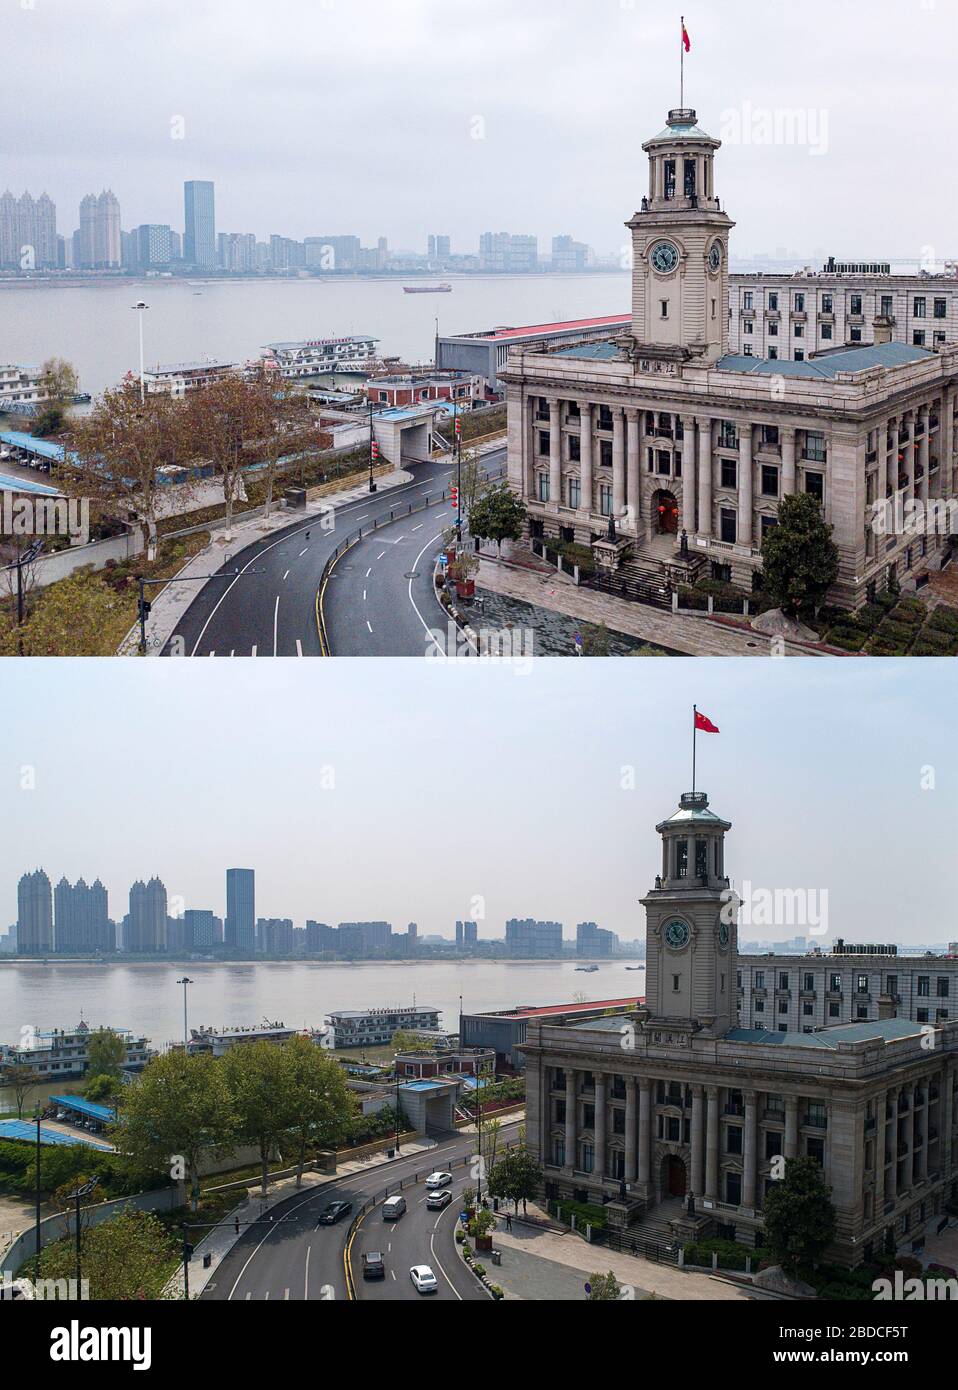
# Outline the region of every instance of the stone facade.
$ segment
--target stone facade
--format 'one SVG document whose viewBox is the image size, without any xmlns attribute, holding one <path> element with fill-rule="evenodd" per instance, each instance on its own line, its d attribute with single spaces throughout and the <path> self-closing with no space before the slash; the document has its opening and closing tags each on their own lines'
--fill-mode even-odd
<svg viewBox="0 0 958 1390">
<path fill-rule="evenodd" d="M 811 1034 L 774 1032 L 731 1026 L 728 992 L 737 970 L 736 906 L 724 874 L 724 835 L 729 826 L 709 811 L 707 797 L 691 794 L 658 829 L 663 839 L 663 872 L 646 898 L 648 973 L 646 1006 L 625 1016 L 562 1023 L 530 1019 L 525 1046 L 528 1143 L 545 1167 L 547 1195 L 608 1204 L 610 1225 L 627 1230 L 663 1205 L 675 1231 L 726 1235 L 754 1245 L 762 1230 L 764 1201 L 781 1157 L 810 1156 L 821 1162 L 838 1218 L 833 1258 L 854 1266 L 893 1239 L 897 1249 L 912 1249 L 939 1223 L 945 1202 L 955 1195 L 955 1123 L 958 1118 L 958 1022 L 922 1026 L 900 1019 L 846 1025 Z M 692 1216 L 678 1206 L 691 1193 L 696 1201 Z"/>
<path fill-rule="evenodd" d="M 750 588 L 761 568 L 760 546 L 784 496 L 807 491 L 819 497 L 840 554 L 840 572 L 831 600 L 854 608 L 892 583 L 909 587 L 921 573 L 942 565 L 958 508 L 955 411 L 958 394 L 958 346 L 927 349 L 884 340 L 803 362 L 768 361 L 728 353 L 728 237 L 732 226 L 714 194 L 713 160 L 720 143 L 698 129 L 693 112 L 671 112 L 667 130 L 646 145 L 650 159 L 650 193 L 629 223 L 633 241 L 633 332 L 605 341 L 516 349 L 500 375 L 508 393 L 508 481 L 526 503 L 531 534 L 589 545 L 609 532 L 610 519 L 631 543 L 632 558 L 666 568 L 679 557 L 679 533 L 686 532 L 694 570 Z"/>
</svg>

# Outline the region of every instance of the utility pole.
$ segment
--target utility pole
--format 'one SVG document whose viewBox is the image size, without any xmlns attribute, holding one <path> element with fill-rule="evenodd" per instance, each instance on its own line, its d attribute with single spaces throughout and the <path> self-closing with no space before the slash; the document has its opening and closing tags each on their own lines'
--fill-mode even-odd
<svg viewBox="0 0 958 1390">
<path fill-rule="evenodd" d="M 368 395 L 369 417 L 369 494 L 377 493 L 377 485 L 374 479 L 374 465 L 378 461 L 379 449 L 374 436 L 373 411 L 373 406 L 371 395 Z M 367 384 L 367 391 L 370 389 Z"/>
<path fill-rule="evenodd" d="M 90 1195 L 99 1184 L 99 1178 L 93 1178 L 68 1195 L 68 1200 L 75 1200 L 75 1259 L 77 1298 L 81 1298 L 81 1200 Z"/>
<path fill-rule="evenodd" d="M 182 979 L 176 981 L 177 984 L 183 986 L 184 1032 L 184 1049 L 188 1047 L 189 1038 L 187 1008 L 187 987 L 195 982 L 185 975 Z"/>
<path fill-rule="evenodd" d="M 461 425 L 458 412 L 458 403 L 454 398 L 454 420 L 455 442 L 457 461 L 457 515 L 456 519 L 457 543 L 461 545 L 462 537 L 462 498 L 461 475 L 462 452 Z"/>
</svg>

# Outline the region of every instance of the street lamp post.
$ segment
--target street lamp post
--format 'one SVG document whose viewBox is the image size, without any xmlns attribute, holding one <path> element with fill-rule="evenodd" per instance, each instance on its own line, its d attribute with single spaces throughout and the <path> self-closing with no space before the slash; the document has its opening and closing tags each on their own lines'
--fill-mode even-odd
<svg viewBox="0 0 958 1390">
<path fill-rule="evenodd" d="M 396 1072 L 396 1150 L 397 1156 L 400 1152 L 400 1133 L 401 1123 L 400 1116 L 401 1112 L 400 1107 L 400 1097 L 399 1092 L 400 1080 L 398 1067 L 398 1063 L 394 1060 L 394 1065 Z"/>
<path fill-rule="evenodd" d="M 458 412 L 458 403 L 454 396 L 453 402 L 454 406 L 454 438 L 456 451 L 457 469 L 457 511 L 455 524 L 457 533 L 457 541 L 461 546 L 462 534 L 462 498 L 461 475 L 462 453 L 461 428 Z"/>
<path fill-rule="evenodd" d="M 90 1195 L 99 1184 L 99 1178 L 93 1178 L 68 1195 L 68 1199 L 75 1202 L 76 1279 L 77 1297 L 81 1297 L 81 1200 Z"/>
<path fill-rule="evenodd" d="M 377 485 L 373 477 L 374 466 L 378 458 L 378 446 L 374 437 L 373 406 L 371 394 L 368 398 L 369 413 L 369 494 L 377 493 Z"/>
<path fill-rule="evenodd" d="M 145 402 L 145 370 L 144 347 L 144 311 L 148 310 L 150 306 L 143 301 L 139 301 L 132 307 L 138 312 L 139 330 L 140 389 L 141 403 Z"/>
<path fill-rule="evenodd" d="M 183 985 L 184 1048 L 188 1048 L 189 1037 L 187 1007 L 187 987 L 195 982 L 185 975 L 182 979 L 176 981 L 177 985 Z"/>
<path fill-rule="evenodd" d="M 42 1242 L 41 1225 L 41 1113 L 40 1103 L 38 1100 L 35 1107 L 36 1130 L 35 1161 L 35 1281 L 39 1283 L 41 1270 L 41 1246 Z"/>
</svg>

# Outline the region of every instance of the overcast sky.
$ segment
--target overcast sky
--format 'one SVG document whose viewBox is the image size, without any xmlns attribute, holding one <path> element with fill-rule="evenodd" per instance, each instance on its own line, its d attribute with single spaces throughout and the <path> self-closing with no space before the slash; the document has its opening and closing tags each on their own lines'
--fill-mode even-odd
<svg viewBox="0 0 958 1390">
<path fill-rule="evenodd" d="M 50 194 L 58 204 L 60 232 L 74 231 L 80 196 L 111 185 L 121 201 L 124 228 L 155 220 L 183 227 L 182 180 L 209 177 L 216 181 L 218 230 L 293 235 L 359 233 L 368 245 L 385 233 L 393 246 L 423 249 L 429 232 L 449 233 L 456 250 L 473 250 L 483 229 L 531 232 L 543 239 L 567 231 L 605 251 L 619 250 L 648 178 L 640 142 L 662 129 L 667 109 L 679 101 L 679 5 L 633 0 L 101 0 L 4 0 L 1 11 L 3 133 L 0 183 Z M 686 98 L 711 134 L 728 137 L 718 159 L 717 190 L 737 224 L 732 251 L 740 256 L 782 249 L 863 257 L 957 256 L 952 110 L 958 13 L 954 0 L 765 0 L 683 0 L 693 48 L 686 62 Z M 779 116 L 778 139 L 763 144 L 763 112 Z"/>
<path fill-rule="evenodd" d="M 629 939 L 645 932 L 641 899 L 660 866 L 655 823 L 669 815 L 690 783 L 691 707 L 696 701 L 722 731 L 699 737 L 699 787 L 711 795 L 713 808 L 733 823 L 725 863 L 738 888 L 827 890 L 830 939 L 924 941 L 957 939 L 953 846 L 958 809 L 954 662 L 919 661 L 622 660 L 538 661 L 532 674 L 466 663 L 338 661 L 7 662 L 4 668 L 4 733 L 0 756 L 0 822 L 5 827 L 0 879 L 0 924 L 14 920 L 19 873 L 41 865 L 53 879 L 101 876 L 109 890 L 112 916 L 123 917 L 130 882 L 158 874 L 182 905 L 224 911 L 226 867 L 256 868 L 258 915 L 328 921 L 385 919 L 447 934 L 484 899 L 479 936 L 500 936 L 510 915 L 562 920 L 570 937 L 577 922 L 591 919 Z M 742 929 L 743 937 L 789 938 L 797 932 Z"/>
</svg>

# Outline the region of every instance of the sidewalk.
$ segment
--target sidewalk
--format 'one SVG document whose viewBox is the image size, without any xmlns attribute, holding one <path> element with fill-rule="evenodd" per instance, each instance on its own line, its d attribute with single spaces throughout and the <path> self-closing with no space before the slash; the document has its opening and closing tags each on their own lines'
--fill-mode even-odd
<svg viewBox="0 0 958 1390">
<path fill-rule="evenodd" d="M 768 639 L 759 633 L 749 634 L 711 623 L 707 619 L 672 613 L 575 585 L 571 580 L 550 569 L 548 573 L 498 564 L 490 557 L 482 557 L 476 579 L 477 587 L 597 626 L 603 623 L 611 630 L 692 656 L 735 656 L 770 657 L 771 651 Z M 815 656 L 819 654 L 791 643 L 785 643 L 786 656 Z"/>
<path fill-rule="evenodd" d="M 305 525 L 348 503 L 368 496 L 368 486 L 364 483 L 343 491 L 327 495 L 304 509 L 293 511 L 277 506 L 267 521 L 259 513 L 233 525 L 231 541 L 225 540 L 225 523 L 217 522 L 210 525 L 210 544 L 191 558 L 175 578 L 184 579 L 213 574 L 248 546 L 298 523 Z M 171 583 L 161 590 L 147 592 L 153 607 L 146 626 L 147 656 L 159 657 L 187 609 L 203 588 L 202 582 L 190 583 Z M 403 469 L 377 479 L 379 493 L 413 482 L 413 475 Z M 126 635 L 117 652 L 118 656 L 137 656 L 140 633 L 138 624 Z"/>
<path fill-rule="evenodd" d="M 496 1268 L 488 1258 L 481 1259 L 494 1282 L 500 1285 L 508 1298 L 573 1300 L 586 1298 L 584 1284 L 591 1273 L 614 1273 L 620 1284 L 634 1290 L 636 1300 L 648 1298 L 650 1294 L 669 1300 L 721 1301 L 749 1300 L 748 1292 L 706 1274 L 685 1272 L 670 1264 L 661 1264 L 614 1252 L 603 1246 L 591 1246 L 578 1235 L 535 1228 L 513 1218 L 513 1230 L 506 1232 L 504 1208 L 494 1234 L 494 1248 L 501 1250 L 502 1264 Z"/>
<path fill-rule="evenodd" d="M 203 1239 L 195 1243 L 193 1256 L 189 1269 L 190 1298 L 197 1298 L 212 1280 L 218 1267 L 230 1252 L 249 1222 L 259 1220 L 273 1208 L 299 1192 L 305 1200 L 316 1189 L 354 1173 L 364 1173 L 436 1147 L 435 1140 L 404 1141 L 399 1158 L 387 1159 L 385 1150 L 366 1161 L 355 1159 L 341 1165 L 334 1176 L 308 1172 L 304 1174 L 301 1187 L 297 1189 L 295 1177 L 286 1178 L 269 1187 L 266 1199 L 260 1197 L 258 1184 L 251 1185 L 244 1196 L 237 1189 L 237 1207 Z M 164 1289 L 164 1297 L 168 1299 L 182 1299 L 185 1291 L 182 1265 Z M 209 1269 L 203 1268 L 203 1258 L 208 1252 L 213 1256 Z M 238 1217 L 241 1232 L 236 1232 L 235 1221 Z"/>
</svg>

